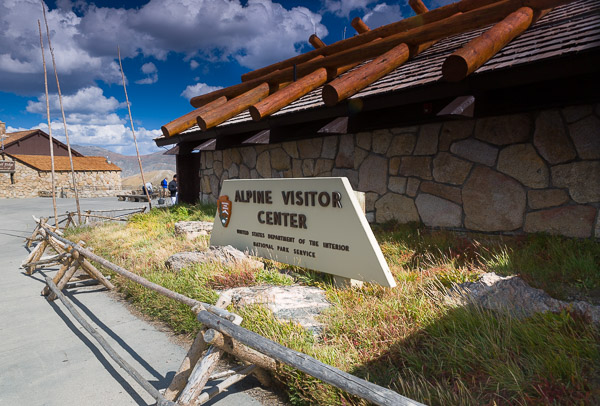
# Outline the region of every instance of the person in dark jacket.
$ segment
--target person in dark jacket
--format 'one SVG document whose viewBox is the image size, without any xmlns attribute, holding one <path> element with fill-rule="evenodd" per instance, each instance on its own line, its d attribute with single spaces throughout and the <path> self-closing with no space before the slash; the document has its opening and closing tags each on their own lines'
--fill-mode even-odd
<svg viewBox="0 0 600 406">
<path fill-rule="evenodd" d="M 173 205 L 178 203 L 177 202 L 177 189 L 178 191 L 177 182 L 177 176 L 176 173 L 173 177 L 173 179 L 169 182 L 168 187 L 171 197 L 171 201 Z"/>
</svg>

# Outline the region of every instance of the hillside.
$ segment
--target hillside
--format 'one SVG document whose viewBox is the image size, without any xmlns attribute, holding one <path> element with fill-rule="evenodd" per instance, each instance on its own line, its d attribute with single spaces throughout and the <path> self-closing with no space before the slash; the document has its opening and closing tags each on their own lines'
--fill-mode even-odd
<svg viewBox="0 0 600 406">
<path fill-rule="evenodd" d="M 166 170 L 148 171 L 144 170 L 144 175 L 146 182 L 151 182 L 155 189 L 158 189 L 162 180 L 166 178 L 169 182 L 175 173 L 175 172 L 170 170 Z M 141 176 L 138 172 L 137 174 L 127 177 L 122 177 L 122 187 L 125 189 L 140 189 L 142 184 Z"/>
<path fill-rule="evenodd" d="M 87 156 L 101 156 L 106 157 L 122 169 L 121 177 L 124 178 L 139 174 L 139 166 L 136 156 L 127 156 L 113 152 L 101 147 L 95 146 L 86 146 L 72 145 L 74 149 Z M 155 153 L 141 156 L 142 164 L 144 172 L 159 171 L 168 171 L 175 172 L 175 156 L 171 155 L 162 155 L 164 151 L 159 151 Z"/>
</svg>

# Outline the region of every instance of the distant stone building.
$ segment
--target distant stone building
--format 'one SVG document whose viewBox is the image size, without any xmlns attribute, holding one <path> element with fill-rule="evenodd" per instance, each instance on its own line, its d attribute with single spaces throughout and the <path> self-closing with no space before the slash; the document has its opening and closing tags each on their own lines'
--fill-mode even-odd
<svg viewBox="0 0 600 406">
<path fill-rule="evenodd" d="M 247 178 L 345 176 L 356 190 L 365 192 L 367 217 L 370 222 L 421 222 L 430 227 L 507 234 L 543 232 L 583 238 L 600 237 L 600 93 L 597 88 L 600 62 L 600 1 L 578 0 L 552 10 L 471 74 L 460 80 L 443 79 L 442 68 L 450 55 L 490 28 L 486 27 L 439 39 L 434 45 L 340 102 L 327 103 L 327 86 L 321 86 L 263 118 L 256 113 L 285 98 L 286 86 L 279 90 L 268 81 L 290 67 L 277 63 L 275 71 L 263 73 L 264 81 L 270 85 L 268 97 L 256 101 L 232 117 L 227 115 L 236 108 L 235 90 L 246 83 L 256 83 L 256 92 L 265 84 L 255 80 L 214 92 L 215 97 L 199 96 L 209 107 L 196 102 L 198 126 L 169 134 L 168 125 L 162 130 L 166 135 L 155 140 L 158 146 L 175 145 L 181 201 L 216 200 L 223 180 Z M 302 70 L 303 62 L 293 66 L 294 75 Z M 228 97 L 224 105 L 218 97 Z M 305 65 L 319 63 L 309 60 Z M 227 117 L 217 122 L 215 117 Z"/>
<path fill-rule="evenodd" d="M 0 135 L 5 135 L 3 142 L 4 149 L 0 153 L 0 198 L 26 198 L 51 195 L 52 188 L 51 175 L 51 160 L 49 142 L 49 136 L 39 129 L 35 130 L 4 134 L 4 123 L 0 123 Z M 80 197 L 113 196 L 121 190 L 121 169 L 103 157 L 86 157 L 72 149 L 74 170 Z M 74 193 L 72 185 L 71 169 L 66 145 L 54 139 L 54 148 L 55 178 L 57 197 L 73 197 Z"/>
</svg>

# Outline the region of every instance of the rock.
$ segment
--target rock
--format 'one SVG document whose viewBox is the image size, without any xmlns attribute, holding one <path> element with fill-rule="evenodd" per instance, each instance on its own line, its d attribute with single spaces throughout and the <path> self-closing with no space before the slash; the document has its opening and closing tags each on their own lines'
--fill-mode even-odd
<svg viewBox="0 0 600 406">
<path fill-rule="evenodd" d="M 369 154 L 369 151 L 367 151 L 357 147 L 354 152 L 354 169 L 358 169 L 365 159 Z"/>
<path fill-rule="evenodd" d="M 501 116 L 478 119 L 475 128 L 475 138 L 497 145 L 505 145 L 524 142 L 528 140 L 530 135 L 530 131 L 532 123 L 530 117 L 524 114 Z"/>
<path fill-rule="evenodd" d="M 467 139 L 453 143 L 450 149 L 452 153 L 468 160 L 490 166 L 495 164 L 498 153 L 498 149 L 475 139 Z"/>
<path fill-rule="evenodd" d="M 513 316 L 519 318 L 530 317 L 537 313 L 551 312 L 559 313 L 565 310 L 576 313 L 588 319 L 595 324 L 600 324 L 600 306 L 595 306 L 583 301 L 571 302 L 560 301 L 551 297 L 541 289 L 533 288 L 517 276 L 502 277 L 492 273 L 486 273 L 476 282 L 468 282 L 458 285 L 451 291 L 449 296 L 451 301 L 460 304 L 474 304 L 495 311 L 507 311 Z"/>
<path fill-rule="evenodd" d="M 421 126 L 413 154 L 416 155 L 433 155 L 437 152 L 438 148 L 438 136 L 441 128 L 441 124 L 437 123 L 431 124 L 425 124 Z"/>
<path fill-rule="evenodd" d="M 416 222 L 420 221 L 420 219 L 415 205 L 413 199 L 394 193 L 387 193 L 375 202 L 376 216 L 376 221 L 380 223 L 391 220 L 395 220 L 401 223 Z"/>
<path fill-rule="evenodd" d="M 212 151 L 203 151 L 202 154 L 203 161 L 205 168 L 209 169 L 212 168 L 213 162 L 213 156 Z"/>
<path fill-rule="evenodd" d="M 372 192 L 369 192 L 365 193 L 365 207 L 366 211 L 374 211 L 375 209 L 375 204 L 378 199 L 379 199 L 379 195 L 376 193 Z"/>
<path fill-rule="evenodd" d="M 562 108 L 562 112 L 563 116 L 568 123 L 572 123 L 592 114 L 593 112 L 593 105 L 579 105 L 577 106 L 570 106 Z"/>
<path fill-rule="evenodd" d="M 315 159 L 304 159 L 302 162 L 302 172 L 304 177 L 310 177 L 314 176 L 315 163 Z"/>
<path fill-rule="evenodd" d="M 298 159 L 299 155 L 297 145 L 295 141 L 288 141 L 290 142 L 285 142 L 281 144 L 283 148 L 290 157 L 294 159 Z"/>
<path fill-rule="evenodd" d="M 304 139 L 297 141 L 297 145 L 299 152 L 301 158 L 312 158 L 310 159 L 318 158 L 322 150 L 323 139 L 319 137 L 315 138 Z"/>
<path fill-rule="evenodd" d="M 264 269 L 264 264 L 231 246 L 218 247 L 212 246 L 206 251 L 190 252 L 185 252 L 174 254 L 166 260 L 165 264 L 170 270 L 179 271 L 184 268 L 203 263 L 218 263 L 227 267 L 243 267 L 247 269 L 255 269 L 259 270 Z"/>
<path fill-rule="evenodd" d="M 176 235 L 184 235 L 188 239 L 192 239 L 196 238 L 200 236 L 205 236 L 212 232 L 213 226 L 213 222 L 203 221 L 181 221 L 174 224 L 174 231 Z"/>
<path fill-rule="evenodd" d="M 204 193 L 209 194 L 211 193 L 210 178 L 209 176 L 203 176 L 201 184 L 201 189 L 203 192 Z"/>
<path fill-rule="evenodd" d="M 534 144 L 537 149 L 543 158 L 551 164 L 556 164 L 568 161 L 576 157 L 576 153 L 568 137 L 560 114 L 556 111 L 545 111 L 540 113 L 536 120 L 534 136 Z"/>
<path fill-rule="evenodd" d="M 356 145 L 361 148 L 367 151 L 371 149 L 371 145 L 372 135 L 370 132 L 360 132 L 356 134 Z"/>
<path fill-rule="evenodd" d="M 597 202 L 600 201 L 600 161 L 583 161 L 560 165 L 552 167 L 551 172 L 553 185 L 557 187 L 564 187 L 568 188 L 571 198 L 579 203 Z"/>
<path fill-rule="evenodd" d="M 227 149 L 223 150 L 223 167 L 225 168 L 229 168 L 233 164 L 238 164 L 238 165 L 242 163 L 242 158 L 240 153 L 238 149 L 236 148 L 232 148 L 234 149 Z"/>
<path fill-rule="evenodd" d="M 301 178 L 303 177 L 302 166 L 302 160 L 298 159 L 293 159 L 292 164 L 292 173 L 294 178 Z"/>
<path fill-rule="evenodd" d="M 239 176 L 239 168 L 238 164 L 232 163 L 232 164 L 229 169 L 228 174 L 229 178 L 238 178 Z"/>
<path fill-rule="evenodd" d="M 261 178 L 267 178 L 271 177 L 272 170 L 270 160 L 270 155 L 269 151 L 264 151 L 258 155 L 256 165 L 256 169 Z"/>
<path fill-rule="evenodd" d="M 316 334 L 321 332 L 323 325 L 316 319 L 320 314 L 331 306 L 327 299 L 324 291 L 316 287 L 295 285 L 291 286 L 260 286 L 232 288 L 222 292 L 222 295 L 231 299 L 231 303 L 236 307 L 241 307 L 256 304 L 263 305 L 272 311 L 275 317 L 280 321 L 297 323 Z"/>
<path fill-rule="evenodd" d="M 462 193 L 463 206 L 465 213 L 465 226 L 470 229 L 481 231 L 509 231 L 519 229 L 522 225 L 526 201 L 524 188 L 514 179 L 483 166 L 479 166 L 474 169 L 472 174 L 464 186 Z"/>
<path fill-rule="evenodd" d="M 323 145 L 321 154 L 321 158 L 328 159 L 333 159 L 336 157 L 338 136 L 329 136 L 323 138 Z"/>
<path fill-rule="evenodd" d="M 449 153 L 445 152 L 441 152 L 433 159 L 433 176 L 436 181 L 444 183 L 448 183 L 458 185 L 462 185 L 471 170 L 473 164 L 467 161 L 455 157 Z"/>
<path fill-rule="evenodd" d="M 424 224 L 430 227 L 460 227 L 462 223 L 462 211 L 461 206 L 439 197 L 424 193 L 420 193 L 415 200 L 418 212 Z"/>
<path fill-rule="evenodd" d="M 595 234 L 596 239 L 600 239 L 600 212 L 599 212 L 596 223 L 595 228 Z"/>
<path fill-rule="evenodd" d="M 213 164 L 213 170 L 215 175 L 220 178 L 222 176 L 223 170 L 223 165 L 221 161 L 214 161 Z"/>
<path fill-rule="evenodd" d="M 524 231 L 529 233 L 540 232 L 544 232 L 578 238 L 587 238 L 592 236 L 594 221 L 596 214 L 596 210 L 594 207 L 581 205 L 573 205 L 532 212 L 526 214 Z"/>
<path fill-rule="evenodd" d="M 392 175 L 396 175 L 398 174 L 399 166 L 400 168 L 401 158 L 399 157 L 393 157 L 389 159 L 389 174 Z"/>
<path fill-rule="evenodd" d="M 409 178 L 407 182 L 406 193 L 407 195 L 411 197 L 415 197 L 419 188 L 421 182 L 419 179 L 415 178 Z"/>
<path fill-rule="evenodd" d="M 239 178 L 242 179 L 249 179 L 250 177 L 250 171 L 248 167 L 246 165 L 242 164 L 239 169 Z"/>
<path fill-rule="evenodd" d="M 432 159 L 430 157 L 402 156 L 398 174 L 404 176 L 413 176 L 428 180 L 432 179 L 431 166 Z"/>
<path fill-rule="evenodd" d="M 372 152 L 379 154 L 385 154 L 388 150 L 392 137 L 392 135 L 389 130 L 385 129 L 381 130 L 374 130 L 372 138 Z"/>
<path fill-rule="evenodd" d="M 387 157 L 406 155 L 411 155 L 415 145 L 416 139 L 415 134 L 401 134 L 395 135 L 392 139 L 392 141 L 387 153 Z"/>
<path fill-rule="evenodd" d="M 544 188 L 548 186 L 549 180 L 549 172 L 545 163 L 537 153 L 531 144 L 517 144 L 506 147 L 499 153 L 497 170 L 511 176 L 521 182 L 522 184 L 531 188 Z"/>
<path fill-rule="evenodd" d="M 219 196 L 220 190 L 220 182 L 216 175 L 212 175 L 211 174 L 209 179 L 211 192 L 214 196 Z"/>
<path fill-rule="evenodd" d="M 332 176 L 335 177 L 347 177 L 351 185 L 354 190 L 358 189 L 358 172 L 352 169 L 340 169 L 336 167 L 337 168 L 333 168 L 332 172 Z"/>
<path fill-rule="evenodd" d="M 422 182 L 420 188 L 421 192 L 437 196 L 442 198 L 453 202 L 458 204 L 462 204 L 461 188 L 459 188 L 441 184 L 433 182 L 428 181 L 426 182 Z"/>
<path fill-rule="evenodd" d="M 396 193 L 403 194 L 406 192 L 406 188 L 407 178 L 403 177 L 390 176 L 388 183 L 388 189 L 392 192 Z"/>
<path fill-rule="evenodd" d="M 370 154 L 364 161 L 360 167 L 359 172 L 359 183 L 358 190 L 365 192 L 376 192 L 382 195 L 387 192 L 387 169 L 388 165 L 386 159 L 374 154 Z"/>
<path fill-rule="evenodd" d="M 257 154 L 256 150 L 252 147 L 241 148 L 241 154 L 243 163 L 249 168 L 247 169 L 254 169 L 256 165 L 257 158 Z"/>
<path fill-rule="evenodd" d="M 581 159 L 600 159 L 600 119 L 594 116 L 591 116 L 569 125 L 569 132 L 578 154 Z"/>
<path fill-rule="evenodd" d="M 271 168 L 275 170 L 282 171 L 287 170 L 291 168 L 291 159 L 289 155 L 285 151 L 283 148 L 275 148 L 270 151 Z"/>
<path fill-rule="evenodd" d="M 528 203 L 529 207 L 533 209 L 539 209 L 551 207 L 559 206 L 567 202 L 569 198 L 567 194 L 564 190 L 558 189 L 548 189 L 544 190 L 531 190 L 527 192 Z"/>
<path fill-rule="evenodd" d="M 354 139 L 351 134 L 348 134 L 340 136 L 340 141 L 338 153 L 335 159 L 335 168 L 354 168 Z"/>
<path fill-rule="evenodd" d="M 331 172 L 334 165 L 334 160 L 332 159 L 317 159 L 315 165 L 314 172 L 315 176 L 331 176 Z"/>
<path fill-rule="evenodd" d="M 469 138 L 473 134 L 473 130 L 475 125 L 475 120 L 458 120 L 456 121 L 450 121 L 444 123 L 441 131 L 438 147 L 440 151 L 447 151 L 450 147 L 453 142 L 457 140 Z"/>
</svg>

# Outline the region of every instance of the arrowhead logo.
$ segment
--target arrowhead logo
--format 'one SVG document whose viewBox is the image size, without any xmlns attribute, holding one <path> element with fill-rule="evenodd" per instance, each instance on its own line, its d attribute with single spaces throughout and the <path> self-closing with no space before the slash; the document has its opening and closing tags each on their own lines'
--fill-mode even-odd
<svg viewBox="0 0 600 406">
<path fill-rule="evenodd" d="M 223 227 L 227 227 L 229 223 L 231 217 L 232 211 L 232 203 L 229 199 L 227 195 L 224 195 L 219 197 L 217 201 L 218 205 L 218 213 L 221 223 Z"/>
</svg>

